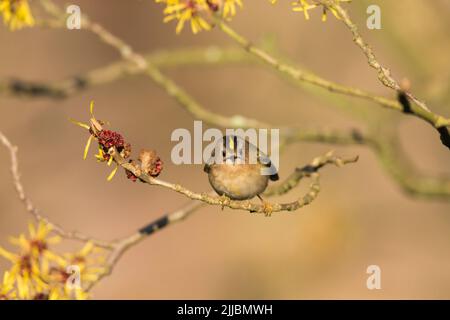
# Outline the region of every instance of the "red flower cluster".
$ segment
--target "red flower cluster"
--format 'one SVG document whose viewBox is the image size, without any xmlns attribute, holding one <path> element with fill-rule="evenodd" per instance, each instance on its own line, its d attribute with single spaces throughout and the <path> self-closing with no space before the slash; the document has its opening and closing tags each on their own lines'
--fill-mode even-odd
<svg viewBox="0 0 450 320">
<path fill-rule="evenodd" d="M 107 162 L 110 158 L 109 151 L 110 148 L 115 147 L 118 152 L 125 158 L 128 158 L 131 152 L 131 146 L 129 143 L 125 142 L 123 137 L 120 133 L 110 130 L 100 130 L 96 135 L 99 144 L 103 151 L 103 157 Z"/>
<path fill-rule="evenodd" d="M 124 147 L 125 143 L 123 136 L 121 134 L 111 130 L 101 130 L 97 135 L 98 141 L 102 146 L 108 150 L 112 147 L 116 147 L 118 150 Z"/>
</svg>

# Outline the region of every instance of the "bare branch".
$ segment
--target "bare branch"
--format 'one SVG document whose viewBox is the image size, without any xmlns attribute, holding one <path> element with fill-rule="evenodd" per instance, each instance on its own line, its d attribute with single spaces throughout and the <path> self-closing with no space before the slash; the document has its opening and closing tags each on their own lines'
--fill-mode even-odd
<svg viewBox="0 0 450 320">
<path fill-rule="evenodd" d="M 21 182 L 17 156 L 18 148 L 12 144 L 6 136 L 0 131 L 0 141 L 8 150 L 10 154 L 11 164 L 11 170 L 13 182 L 16 191 L 19 198 L 24 205 L 27 212 L 33 216 L 38 221 L 42 221 L 52 227 L 52 231 L 65 238 L 77 240 L 85 242 L 90 241 L 99 247 L 107 248 L 111 247 L 109 243 L 99 240 L 75 231 L 66 231 L 60 226 L 52 222 L 46 217 L 42 215 L 25 193 L 24 188 Z"/>
<path fill-rule="evenodd" d="M 145 71 L 136 67 L 135 64 L 128 61 L 120 60 L 106 66 L 94 69 L 85 73 L 70 77 L 66 79 L 53 82 L 45 82 L 27 81 L 23 79 L 10 79 L 0 81 L 0 94 L 10 96 L 14 96 L 36 98 L 43 97 L 57 99 L 66 98 L 79 92 L 96 86 L 103 85 L 114 82 L 126 77 L 145 73 Z M 209 46 L 202 48 L 192 48 L 173 50 L 168 51 L 164 50 L 160 50 L 144 55 L 145 60 L 159 68 L 169 68 L 190 65 L 217 65 L 231 63 L 251 63 L 256 61 L 252 56 L 238 48 L 229 48 L 225 49 L 214 46 Z"/>
<path fill-rule="evenodd" d="M 113 248 L 107 260 L 105 267 L 105 272 L 101 273 L 96 281 L 90 283 L 85 289 L 85 290 L 89 291 L 103 279 L 111 274 L 117 263 L 124 254 L 132 247 L 140 243 L 143 239 L 168 226 L 182 221 L 191 215 L 191 214 L 205 205 L 204 203 L 195 202 L 191 202 L 179 210 L 178 210 L 163 216 L 143 227 L 137 232 L 114 243 Z"/>
<path fill-rule="evenodd" d="M 37 221 L 41 221 L 50 226 L 55 233 L 66 239 L 71 239 L 80 241 L 93 243 L 95 246 L 110 250 L 105 267 L 105 272 L 101 273 L 96 281 L 90 282 L 86 289 L 89 290 L 102 279 L 111 273 L 115 265 L 127 250 L 147 237 L 168 226 L 184 220 L 205 204 L 197 202 L 191 202 L 182 208 L 166 215 L 149 224 L 143 226 L 135 233 L 119 240 L 107 242 L 99 240 L 75 231 L 66 231 L 60 226 L 52 222 L 46 217 L 42 215 L 27 196 L 21 183 L 18 162 L 17 152 L 18 148 L 12 144 L 4 134 L 0 131 L 0 142 L 9 150 L 11 161 L 11 170 L 13 183 L 20 200 L 23 202 L 28 213 L 32 215 Z"/>
<path fill-rule="evenodd" d="M 414 98 L 411 94 L 406 92 L 407 96 L 413 100 L 416 104 L 407 110 L 403 104 L 396 100 L 387 99 L 356 88 L 341 85 L 324 79 L 314 74 L 292 66 L 274 57 L 265 51 L 252 44 L 252 43 L 233 29 L 220 18 L 216 18 L 215 20 L 219 28 L 232 39 L 248 52 L 254 55 L 281 73 L 286 75 L 292 78 L 296 81 L 309 83 L 320 87 L 332 92 L 339 93 L 345 95 L 356 97 L 374 102 L 384 107 L 413 115 L 424 120 L 437 129 L 448 126 L 450 126 L 450 120 L 440 115 L 433 113 L 421 102 Z M 366 54 L 370 57 L 369 63 L 380 70 L 379 76 L 383 83 L 390 88 L 394 89 L 398 92 L 403 92 L 401 88 L 389 74 L 389 71 L 381 66 L 375 59 L 371 50 L 363 41 L 362 43 Z M 359 37 L 355 41 L 363 39 Z M 338 8 L 338 6 L 333 7 Z"/>
<path fill-rule="evenodd" d="M 235 201 L 225 197 L 210 196 L 210 194 L 194 192 L 178 184 L 167 182 L 163 180 L 152 177 L 140 169 L 138 165 L 125 159 L 116 151 L 112 150 L 110 153 L 113 157 L 115 162 L 126 170 L 130 172 L 142 181 L 150 185 L 154 185 L 166 188 L 181 194 L 191 199 L 203 202 L 212 205 L 248 211 L 254 213 L 263 213 L 266 215 L 286 211 L 294 211 L 310 203 L 316 198 L 319 191 L 320 191 L 319 176 L 317 172 L 304 172 L 304 176 L 311 178 L 312 182 L 306 195 L 303 196 L 292 202 L 286 203 L 271 203 L 269 208 L 264 204 L 256 204 L 249 201 Z M 331 153 L 324 156 L 317 158 L 312 161 L 310 166 L 315 167 L 317 170 L 323 166 L 317 166 L 316 162 L 325 164 L 332 163 L 328 159 L 332 157 Z M 357 157 L 349 160 L 335 160 L 344 163 L 357 162 Z M 322 160 L 323 157 L 327 160 Z"/>
</svg>

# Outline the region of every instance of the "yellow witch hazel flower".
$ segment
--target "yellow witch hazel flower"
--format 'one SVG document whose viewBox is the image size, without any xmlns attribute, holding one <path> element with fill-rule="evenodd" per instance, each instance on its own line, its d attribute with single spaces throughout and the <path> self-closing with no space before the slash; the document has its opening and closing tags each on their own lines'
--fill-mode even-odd
<svg viewBox="0 0 450 320">
<path fill-rule="evenodd" d="M 127 159 L 130 155 L 131 151 L 131 145 L 125 141 L 123 137 L 120 133 L 111 130 L 103 129 L 104 122 L 95 118 L 93 111 L 95 102 L 91 101 L 90 106 L 90 113 L 91 117 L 89 121 L 89 124 L 70 119 L 71 122 L 89 131 L 89 136 L 84 150 L 83 159 L 86 160 L 92 141 L 96 139 L 98 143 L 98 152 L 95 156 L 98 162 L 106 162 L 109 167 L 114 161 L 114 159 L 110 153 L 111 148 L 115 148 L 123 158 Z M 107 178 L 107 181 L 111 181 L 120 167 L 116 162 L 116 166 Z"/>
<path fill-rule="evenodd" d="M 41 263 L 45 261 L 60 262 L 64 260 L 53 252 L 49 250 L 48 245 L 58 243 L 61 238 L 57 236 L 47 237 L 51 230 L 51 226 L 41 221 L 36 228 L 33 224 L 29 223 L 29 235 L 28 237 L 23 234 L 16 238 L 11 238 L 10 242 L 20 247 L 19 253 L 9 252 L 0 246 L 0 255 L 8 260 L 13 264 L 7 276 L 13 278 L 17 288 L 17 297 L 20 299 L 29 299 L 33 298 L 39 288 L 46 287 L 41 271 Z"/>
<path fill-rule="evenodd" d="M 99 249 L 89 242 L 78 252 L 60 255 L 50 250 L 49 246 L 60 241 L 59 236 L 49 236 L 52 227 L 41 221 L 37 226 L 30 224 L 28 237 L 23 234 L 16 238 L 12 238 L 11 242 L 19 246 L 19 253 L 10 252 L 0 247 L 0 255 L 12 263 L 11 268 L 3 274 L 3 280 L 0 284 L 0 300 L 9 299 L 26 299 L 45 300 L 68 299 L 85 299 L 89 297 L 80 284 L 86 285 L 97 280 L 106 270 L 102 267 L 105 261 L 103 256 L 92 257 Z M 78 285 L 73 285 L 72 279 L 78 279 Z"/>
<path fill-rule="evenodd" d="M 232 17 L 236 14 L 237 8 L 243 6 L 242 0 L 154 0 L 158 3 L 162 3 L 166 5 L 164 12 L 165 15 L 164 22 L 167 22 L 177 20 L 176 33 L 179 34 L 182 30 L 187 22 L 189 22 L 193 33 L 195 34 L 203 30 L 211 30 L 211 23 L 207 21 L 211 19 L 212 15 L 216 14 L 220 15 L 224 18 L 228 19 Z"/>
<path fill-rule="evenodd" d="M 0 0 L 0 13 L 2 14 L 5 25 L 7 25 L 12 30 L 20 29 L 25 26 L 33 26 L 35 22 L 33 17 L 27 0 Z"/>
<path fill-rule="evenodd" d="M 209 11 L 209 2 L 206 0 L 156 0 L 157 3 L 163 3 L 167 5 L 164 11 L 165 16 L 164 21 L 165 22 L 176 20 L 178 21 L 176 28 L 176 33 L 179 34 L 182 30 L 186 22 L 190 22 L 192 32 L 195 34 L 202 30 L 210 30 L 211 28 L 210 24 L 206 21 L 202 15 Z"/>
<path fill-rule="evenodd" d="M 236 15 L 236 7 L 238 6 L 242 8 L 243 6 L 243 4 L 241 0 L 224 0 L 223 3 L 223 8 L 222 15 L 224 18 L 228 18 Z"/>
<path fill-rule="evenodd" d="M 341 19 L 338 13 L 335 9 L 327 7 L 319 2 L 320 1 L 312 0 L 297 0 L 293 2 L 292 1 L 293 11 L 299 12 L 303 12 L 304 16 L 306 20 L 309 20 L 310 16 L 308 11 L 312 9 L 314 9 L 318 7 L 322 7 L 322 21 L 326 21 L 327 19 L 327 14 L 329 10 L 336 18 L 340 20 Z M 341 2 L 350 2 L 353 0 L 334 0 L 337 5 Z M 279 0 L 269 0 L 274 4 Z"/>
<path fill-rule="evenodd" d="M 105 258 L 101 249 L 94 246 L 93 242 L 87 242 L 83 248 L 77 252 L 73 253 L 66 253 L 64 256 L 67 262 L 65 266 L 66 267 L 69 265 L 74 265 L 78 266 L 80 273 L 80 279 L 83 283 L 87 283 L 94 282 L 98 280 L 100 275 L 106 272 L 106 268 L 100 266 L 105 264 Z"/>
<path fill-rule="evenodd" d="M 87 242 L 83 248 L 77 252 L 73 253 L 66 253 L 64 256 L 64 261 L 57 266 L 43 265 L 43 273 L 48 275 L 47 282 L 51 284 L 54 289 L 50 298 L 59 299 L 69 299 L 85 300 L 89 298 L 89 294 L 83 290 L 81 284 L 86 285 L 98 281 L 100 275 L 105 273 L 106 269 L 102 266 L 105 262 L 104 256 L 100 255 L 93 256 L 93 254 L 100 253 L 99 248 L 95 247 L 92 242 Z"/>
</svg>

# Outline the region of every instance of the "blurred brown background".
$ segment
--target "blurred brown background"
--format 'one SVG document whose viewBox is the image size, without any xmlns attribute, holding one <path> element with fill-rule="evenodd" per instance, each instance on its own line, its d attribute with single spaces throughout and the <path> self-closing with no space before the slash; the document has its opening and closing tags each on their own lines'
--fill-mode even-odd
<svg viewBox="0 0 450 320">
<path fill-rule="evenodd" d="M 415 199 L 405 195 L 381 167 L 372 151 L 364 147 L 342 147 L 303 143 L 290 146 L 281 157 L 281 177 L 285 176 L 294 168 L 331 149 L 342 155 L 360 154 L 359 163 L 340 169 L 329 167 L 322 172 L 322 192 L 313 204 L 295 213 L 278 214 L 269 219 L 244 212 L 209 207 L 201 210 L 183 223 L 168 228 L 131 249 L 119 263 L 113 274 L 96 287 L 94 294 L 98 299 L 233 298 L 292 299 L 307 298 L 450 298 L 450 203 Z M 20 149 L 20 166 L 26 190 L 37 206 L 55 222 L 103 239 L 112 239 L 126 235 L 166 212 L 182 207 L 187 200 L 182 196 L 160 188 L 130 183 L 121 171 L 111 183 L 107 183 L 108 168 L 95 162 L 81 160 L 86 135 L 66 118 L 87 119 L 89 100 L 95 100 L 97 117 L 111 121 L 112 128 L 123 133 L 136 149 L 144 147 L 157 149 L 166 164 L 161 178 L 182 184 L 194 190 L 205 191 L 211 189 L 201 166 L 175 166 L 170 163 L 170 134 L 176 128 L 193 128 L 193 119 L 147 77 L 138 76 L 90 89 L 64 100 L 0 98 L 0 128 Z M 408 77 L 413 82 L 413 91 L 436 111 L 450 117 L 449 84 L 450 18 L 449 2 L 444 0 L 355 1 L 348 8 L 380 60 L 390 67 L 397 78 Z M 349 114 L 295 88 L 268 69 L 258 65 L 195 66 L 164 70 L 209 109 L 227 115 L 239 114 L 282 125 L 295 125 L 307 128 L 364 128 L 363 124 Z M 312 12 L 311 21 L 305 21 L 302 14 L 291 12 L 288 0 L 272 7 L 268 1 L 247 1 L 231 24 L 254 42 L 268 35 L 275 38 L 277 49 L 295 62 L 329 79 L 392 97 L 393 93 L 380 85 L 345 27 L 334 19 L 322 24 L 319 12 Z M 117 52 L 88 32 L 34 28 L 12 33 L 0 27 L 0 77 L 56 81 L 119 60 Z M 177 37 L 174 24 L 162 24 L 162 8 L 151 1 L 73 0 L 83 11 L 144 54 L 153 50 L 211 45 L 234 46 L 232 42 L 217 30 L 193 36 L 187 28 Z M 404 116 L 399 127 L 403 145 L 419 170 L 431 175 L 449 175 L 450 154 L 440 143 L 436 132 L 423 121 Z M 23 232 L 29 219 L 12 188 L 7 151 L 0 148 L 0 245 L 8 247 L 8 236 Z M 382 30 L 371 31 L 365 28 L 366 8 L 372 2 L 382 7 Z M 382 268 L 382 290 L 368 290 L 366 268 L 373 263 Z M 387 116 L 398 116 L 375 105 L 357 100 L 349 100 L 366 118 L 381 113 Z M 0 272 L 9 265 L 0 260 Z"/>
</svg>

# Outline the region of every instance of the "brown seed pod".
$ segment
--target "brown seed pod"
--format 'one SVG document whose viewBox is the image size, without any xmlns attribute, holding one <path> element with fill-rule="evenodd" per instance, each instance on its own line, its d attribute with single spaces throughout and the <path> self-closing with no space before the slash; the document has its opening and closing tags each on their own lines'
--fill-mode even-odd
<svg viewBox="0 0 450 320">
<path fill-rule="evenodd" d="M 163 167 L 163 163 L 160 158 L 161 157 L 157 156 L 156 151 L 143 149 L 140 153 L 139 158 L 139 159 L 141 163 L 141 167 L 142 171 L 153 177 L 157 177 L 160 173 L 161 172 Z"/>
</svg>

